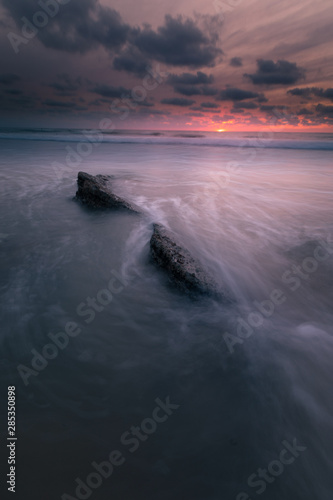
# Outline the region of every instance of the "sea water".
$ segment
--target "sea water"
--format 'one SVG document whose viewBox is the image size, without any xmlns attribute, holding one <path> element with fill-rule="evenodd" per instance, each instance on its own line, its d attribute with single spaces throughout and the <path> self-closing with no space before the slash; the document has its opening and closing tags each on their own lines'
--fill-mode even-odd
<svg viewBox="0 0 333 500">
<path fill-rule="evenodd" d="M 100 136 L 99 131 L 51 130 L 2 130 L 0 134 L 1 159 L 0 242 L 1 266 L 0 299 L 2 313 L 1 330 L 1 378 L 3 395 L 8 385 L 17 387 L 17 489 L 25 500 L 54 500 L 66 493 L 76 498 L 77 477 L 84 482 L 94 470 L 92 463 L 107 461 L 111 450 L 119 450 L 126 461 L 91 491 L 91 499 L 204 500 L 262 498 L 269 500 L 328 500 L 332 499 L 333 409 L 332 391 L 333 365 L 333 219 L 332 134 L 249 134 L 121 131 Z M 153 265 L 148 254 L 153 222 L 163 223 L 235 300 L 228 305 L 206 298 L 191 300 L 174 288 L 164 273 Z M 91 211 L 74 200 L 78 170 L 113 176 L 113 191 L 142 208 L 142 215 L 109 211 Z M 152 416 L 157 401 L 167 401 L 179 407 L 138 440 L 139 447 L 124 443 L 123 434 Z M 50 335 L 67 331 L 75 331 L 64 348 L 51 349 L 46 364 L 33 358 L 52 342 Z M 290 464 L 277 465 L 281 452 L 296 441 L 302 452 L 287 454 Z M 259 468 L 268 470 L 268 479 L 257 478 Z M 2 404 L 3 423 L 7 409 Z"/>
</svg>

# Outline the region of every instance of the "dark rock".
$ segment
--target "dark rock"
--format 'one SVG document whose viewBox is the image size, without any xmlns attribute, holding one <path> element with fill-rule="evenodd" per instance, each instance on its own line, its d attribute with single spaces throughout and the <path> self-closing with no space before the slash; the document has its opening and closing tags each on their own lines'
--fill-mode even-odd
<svg viewBox="0 0 333 500">
<path fill-rule="evenodd" d="M 316 240 L 311 240 L 313 239 L 306 241 L 299 244 L 285 251 L 286 255 L 292 259 L 292 260 L 299 261 L 304 259 L 308 257 L 312 257 L 314 255 L 315 249 L 319 246 L 319 242 Z"/>
<path fill-rule="evenodd" d="M 78 189 L 76 195 L 76 199 L 80 200 L 83 203 L 93 208 L 102 208 L 123 209 L 131 211 L 131 212 L 140 213 L 140 209 L 113 193 L 111 189 L 111 183 L 112 177 L 110 176 L 99 175 L 93 176 L 83 172 L 78 172 Z"/>
<path fill-rule="evenodd" d="M 159 224 L 154 224 L 154 231 L 150 241 L 151 254 L 154 262 L 166 270 L 172 282 L 181 290 L 190 295 L 201 294 L 212 296 L 222 299 L 229 302 L 230 300 L 225 293 L 219 290 L 218 286 L 213 279 L 203 270 L 201 266 L 191 255 L 188 251 L 175 242 L 174 236 L 163 226 Z"/>
</svg>

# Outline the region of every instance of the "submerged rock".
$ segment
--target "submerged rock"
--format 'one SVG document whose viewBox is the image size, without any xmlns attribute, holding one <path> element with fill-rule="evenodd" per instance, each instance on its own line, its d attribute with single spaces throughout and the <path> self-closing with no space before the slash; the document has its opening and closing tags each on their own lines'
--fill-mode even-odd
<svg viewBox="0 0 333 500">
<path fill-rule="evenodd" d="M 286 255 L 292 259 L 292 260 L 299 261 L 303 260 L 307 258 L 314 257 L 320 262 L 324 261 L 326 260 L 325 255 L 328 257 L 330 254 L 329 250 L 332 249 L 332 243 L 330 246 L 328 242 L 326 242 L 314 239 L 309 239 L 285 251 Z"/>
<path fill-rule="evenodd" d="M 230 299 L 227 294 L 219 290 L 218 286 L 213 279 L 190 254 L 189 251 L 180 246 L 175 240 L 174 236 L 163 226 L 159 224 L 154 224 L 154 231 L 150 241 L 150 246 L 152 258 L 158 265 L 166 270 L 172 282 L 181 290 L 190 295 L 199 294 L 214 296 L 229 303 Z"/>
<path fill-rule="evenodd" d="M 83 203 L 93 208 L 101 208 L 124 209 L 140 214 L 140 210 L 132 204 L 120 197 L 114 194 L 111 189 L 112 176 L 97 175 L 95 176 L 82 172 L 78 172 L 78 189 L 76 195 L 76 199 L 80 200 Z"/>
</svg>

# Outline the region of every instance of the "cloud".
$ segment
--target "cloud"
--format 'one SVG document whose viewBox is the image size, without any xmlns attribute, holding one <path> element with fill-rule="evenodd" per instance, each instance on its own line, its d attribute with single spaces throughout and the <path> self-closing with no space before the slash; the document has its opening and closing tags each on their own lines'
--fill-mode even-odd
<svg viewBox="0 0 333 500">
<path fill-rule="evenodd" d="M 5 85 L 11 85 L 16 82 L 20 80 L 20 78 L 18 75 L 14 74 L 0 74 L 0 84 Z"/>
<path fill-rule="evenodd" d="M 104 104 L 111 104 L 112 101 L 108 99 L 102 98 L 98 98 L 94 100 L 89 102 L 89 105 L 96 106 L 100 106 Z"/>
<path fill-rule="evenodd" d="M 184 106 L 182 107 L 189 106 L 190 106 L 196 102 L 193 100 L 182 98 L 166 98 L 161 100 L 161 103 L 164 104 L 179 106 Z"/>
<path fill-rule="evenodd" d="M 156 32 L 150 26 L 146 26 L 142 29 L 138 28 L 134 30 L 131 41 L 143 54 L 150 58 L 169 65 L 199 68 L 205 66 L 214 66 L 217 58 L 223 52 L 217 47 L 218 37 L 216 27 L 214 24 L 215 17 L 211 17 L 210 27 L 205 15 L 206 24 L 204 28 L 199 27 L 199 18 L 197 18 L 197 24 L 194 20 L 180 16 L 174 17 L 166 14 L 163 26 L 158 27 Z"/>
<path fill-rule="evenodd" d="M 219 114 L 221 110 L 219 109 L 214 109 L 204 108 L 199 106 L 196 106 L 189 108 L 194 111 L 200 111 L 202 113 Z"/>
<path fill-rule="evenodd" d="M 101 84 L 97 84 L 91 91 L 92 92 L 107 98 L 120 98 L 129 93 L 129 90 L 121 86 L 115 87 Z"/>
<path fill-rule="evenodd" d="M 18 96 L 16 95 L 21 95 L 24 93 L 21 90 L 17 89 L 8 89 L 4 90 L 5 93 L 11 95 Z"/>
<path fill-rule="evenodd" d="M 237 101 L 239 102 L 234 102 L 233 107 L 234 105 L 234 109 L 256 109 L 258 108 L 258 104 L 255 104 L 257 103 L 251 101 L 249 102 L 243 102 Z"/>
<path fill-rule="evenodd" d="M 229 122 L 234 120 L 236 118 L 232 115 L 224 115 L 220 117 L 215 117 L 214 121 L 217 122 Z"/>
<path fill-rule="evenodd" d="M 239 67 L 243 66 L 242 59 L 243 58 L 238 57 L 234 57 L 230 59 L 229 64 L 230 66 L 235 67 Z"/>
<path fill-rule="evenodd" d="M 69 75 L 64 73 L 65 74 L 58 75 L 58 79 L 61 81 L 50 83 L 48 86 L 59 92 L 64 93 L 76 91 L 80 88 L 81 83 L 82 83 L 80 78 L 79 77 L 74 80 L 71 79 Z"/>
<path fill-rule="evenodd" d="M 46 47 L 67 52 L 77 52 L 84 53 L 101 45 L 108 49 L 120 48 L 127 41 L 131 28 L 123 22 L 119 13 L 113 9 L 106 6 L 101 5 L 98 0 L 72 0 L 65 5 L 59 5 L 59 10 L 56 16 L 48 22 L 48 24 L 37 32 L 36 36 Z M 35 13 L 39 10 L 36 1 L 32 0 L 1 0 L 3 5 L 12 17 L 21 30 L 22 24 L 22 17 L 26 17 L 31 21 Z"/>
<path fill-rule="evenodd" d="M 146 101 L 137 101 L 134 103 L 140 106 L 147 107 L 153 107 L 155 106 L 154 103 L 144 100 Z"/>
<path fill-rule="evenodd" d="M 210 96 L 214 96 L 218 94 L 218 89 L 206 85 L 199 87 L 195 85 L 177 85 L 175 86 L 174 87 L 174 91 L 182 95 L 189 96 L 199 95 Z"/>
<path fill-rule="evenodd" d="M 275 110 L 285 110 L 289 109 L 285 106 L 281 105 L 262 105 L 260 108 L 261 111 L 270 112 L 274 111 Z"/>
<path fill-rule="evenodd" d="M 203 86 L 202 88 L 201 86 L 202 95 L 207 96 L 214 96 L 218 94 L 218 89 L 213 87 Z"/>
<path fill-rule="evenodd" d="M 297 112 L 297 115 L 300 116 L 305 115 L 303 116 L 308 115 L 313 115 L 313 112 L 311 110 L 304 108 L 303 108 Z"/>
<path fill-rule="evenodd" d="M 195 106 L 190 108 L 193 111 L 200 111 L 198 112 L 202 113 L 219 114 L 221 110 L 219 109 L 212 109 L 206 108 L 199 106 Z"/>
<path fill-rule="evenodd" d="M 287 93 L 288 94 L 295 96 L 304 97 L 310 97 L 312 90 L 311 88 L 293 88 L 295 89 L 288 90 Z"/>
<path fill-rule="evenodd" d="M 259 103 L 268 102 L 268 100 L 265 96 L 264 94 L 260 94 L 258 98 L 257 99 L 257 100 Z"/>
<path fill-rule="evenodd" d="M 249 117 L 244 118 L 244 122 L 248 124 L 252 124 L 257 125 L 265 123 L 259 118 L 250 114 Z"/>
<path fill-rule="evenodd" d="M 321 116 L 329 118 L 333 118 L 333 106 L 327 106 L 320 104 L 319 103 L 316 107 L 316 112 Z"/>
<path fill-rule="evenodd" d="M 328 88 L 325 90 L 324 91 L 321 87 L 316 93 L 317 96 L 329 99 L 333 101 L 333 88 Z"/>
<path fill-rule="evenodd" d="M 128 47 L 127 49 L 115 57 L 113 61 L 113 68 L 119 71 L 124 71 L 135 74 L 141 77 L 145 76 L 147 73 L 147 69 L 150 65 L 149 60 L 142 56 L 139 51 L 132 47 Z"/>
<path fill-rule="evenodd" d="M 160 116 L 169 116 L 171 113 L 168 111 L 159 110 L 155 109 L 146 108 L 142 108 L 135 114 L 140 115 L 144 115 L 151 116 L 155 115 Z"/>
<path fill-rule="evenodd" d="M 76 103 L 70 102 L 58 101 L 50 99 L 48 99 L 44 101 L 43 100 L 42 104 L 48 106 L 52 107 L 69 108 L 74 108 L 78 105 Z"/>
<path fill-rule="evenodd" d="M 29 96 L 25 96 L 21 96 L 8 98 L 8 96 L 0 96 L 1 108 L 3 111 L 6 110 L 12 110 L 10 111 L 17 110 L 22 110 L 22 108 L 27 109 L 35 109 L 36 105 L 36 101 L 33 97 Z"/>
<path fill-rule="evenodd" d="M 298 67 L 296 63 L 292 63 L 285 60 L 280 60 L 276 63 L 272 60 L 257 59 L 257 71 L 253 74 L 244 74 L 245 77 L 250 79 L 253 84 L 264 84 L 271 85 L 276 84 L 289 85 L 296 82 L 305 76 L 304 70 Z"/>
<path fill-rule="evenodd" d="M 179 94 L 187 96 L 200 95 L 202 94 L 202 92 L 201 88 L 198 87 L 193 85 L 194 86 L 184 85 L 176 85 L 174 88 L 175 92 L 179 93 Z"/>
<path fill-rule="evenodd" d="M 220 107 L 215 103 L 211 102 L 203 102 L 202 104 L 201 102 L 201 107 L 206 108 L 212 109 L 216 109 Z"/>
<path fill-rule="evenodd" d="M 189 73 L 183 73 L 179 75 L 171 74 L 168 76 L 167 83 L 174 85 L 174 91 L 182 95 L 189 96 L 199 95 L 212 96 L 217 94 L 218 90 L 214 88 L 209 86 L 214 80 L 213 75 L 209 75 L 200 71 L 195 74 Z"/>
<path fill-rule="evenodd" d="M 333 88 L 328 88 L 324 90 L 323 88 L 313 87 L 306 87 L 302 88 L 295 88 L 287 91 L 287 95 L 288 94 L 305 98 L 311 98 L 311 96 L 315 96 L 332 100 L 333 102 Z"/>
<path fill-rule="evenodd" d="M 231 87 L 227 87 L 227 88 L 221 91 L 218 97 L 218 100 L 228 101 L 226 100 L 239 101 L 245 100 L 247 99 L 260 98 L 261 94 L 254 92 L 237 88 Z"/>
<path fill-rule="evenodd" d="M 64 5 L 60 5 L 56 16 L 49 16 L 49 22 L 41 29 L 37 29 L 36 36 L 45 47 L 71 53 L 84 53 L 102 46 L 107 50 L 116 51 L 116 56 L 113 62 L 114 68 L 142 75 L 149 60 L 155 60 L 170 65 L 197 68 L 208 66 L 214 66 L 218 57 L 222 55 L 222 50 L 218 47 L 219 35 L 221 24 L 217 16 L 195 14 L 193 19 L 187 17 L 166 15 L 163 24 L 155 30 L 150 26 L 134 27 L 125 23 L 119 13 L 114 9 L 100 3 L 100 0 L 72 0 Z M 14 20 L 18 28 L 22 29 L 22 17 L 26 17 L 29 21 L 33 21 L 34 16 L 39 9 L 36 0 L 0 0 L 2 4 Z M 125 48 L 124 52 L 118 52 Z"/>
<path fill-rule="evenodd" d="M 201 117 L 205 117 L 206 118 L 204 114 L 202 112 L 198 113 L 199 112 L 196 112 L 192 113 L 188 113 L 184 116 L 196 117 L 201 118 Z M 201 108 L 192 108 L 190 109 L 195 110 L 199 109 Z M 200 110 L 203 111 L 205 110 Z"/>
<path fill-rule="evenodd" d="M 182 73 L 181 75 L 171 74 L 168 76 L 167 83 L 174 85 L 192 85 L 209 84 L 213 83 L 214 79 L 213 75 L 208 75 L 200 71 L 195 74 L 187 73 Z"/>
</svg>

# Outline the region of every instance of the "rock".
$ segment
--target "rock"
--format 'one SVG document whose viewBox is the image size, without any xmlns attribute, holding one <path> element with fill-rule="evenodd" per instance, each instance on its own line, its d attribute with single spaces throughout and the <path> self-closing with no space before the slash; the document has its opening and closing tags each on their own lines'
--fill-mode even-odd
<svg viewBox="0 0 333 500">
<path fill-rule="evenodd" d="M 312 257 L 317 246 L 318 248 L 319 244 L 320 243 L 316 240 L 312 239 L 301 243 L 293 247 L 292 247 L 285 251 L 285 254 L 293 260 L 299 261 L 304 259 L 308 257 Z"/>
<path fill-rule="evenodd" d="M 76 199 L 80 200 L 83 203 L 93 208 L 102 208 L 123 209 L 131 211 L 131 212 L 140 213 L 140 209 L 113 193 L 111 189 L 111 183 L 112 177 L 110 176 L 99 175 L 93 176 L 83 172 L 78 172 L 78 189 L 76 195 Z"/>
<path fill-rule="evenodd" d="M 190 295 L 201 294 L 214 296 L 228 302 L 231 301 L 226 294 L 219 290 L 218 286 L 213 279 L 203 270 L 201 266 L 191 255 L 188 251 L 180 246 L 175 240 L 174 236 L 163 226 L 159 224 L 154 224 L 154 231 L 150 241 L 151 255 L 155 263 L 166 270 L 172 282 L 181 290 Z"/>
</svg>

